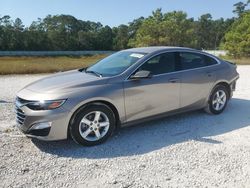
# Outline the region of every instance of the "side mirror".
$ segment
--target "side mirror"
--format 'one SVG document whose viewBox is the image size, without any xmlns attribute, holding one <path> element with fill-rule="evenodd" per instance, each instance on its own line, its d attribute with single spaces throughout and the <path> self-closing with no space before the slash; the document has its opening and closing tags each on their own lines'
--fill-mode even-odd
<svg viewBox="0 0 250 188">
<path fill-rule="evenodd" d="M 148 71 L 143 70 L 136 72 L 132 77 L 131 75 L 130 79 L 136 80 L 140 79 L 151 78 L 152 76 L 150 71 Z"/>
</svg>

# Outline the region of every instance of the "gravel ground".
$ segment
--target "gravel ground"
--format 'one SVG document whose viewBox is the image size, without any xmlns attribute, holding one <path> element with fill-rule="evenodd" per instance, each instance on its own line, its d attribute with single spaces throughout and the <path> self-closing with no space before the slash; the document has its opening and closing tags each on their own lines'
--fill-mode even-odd
<svg viewBox="0 0 250 188">
<path fill-rule="evenodd" d="M 249 76 L 250 66 L 239 66 L 238 70 L 241 77 L 237 85 L 237 90 L 224 113 L 218 116 L 207 115 L 201 111 L 192 112 L 174 116 L 136 126 L 122 129 L 104 144 L 93 147 L 84 147 L 74 144 L 71 140 L 54 142 L 44 142 L 26 138 L 15 127 L 13 108 L 13 101 L 16 91 L 30 82 L 40 78 L 45 75 L 13 76 L 0 76 L 0 187 L 121 187 L 220 187 L 250 187 L 250 86 Z"/>
</svg>

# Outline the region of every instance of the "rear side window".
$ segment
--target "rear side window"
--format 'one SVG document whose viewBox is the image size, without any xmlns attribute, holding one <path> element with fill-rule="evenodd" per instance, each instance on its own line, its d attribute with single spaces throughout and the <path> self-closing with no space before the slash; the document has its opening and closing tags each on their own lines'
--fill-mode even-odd
<svg viewBox="0 0 250 188">
<path fill-rule="evenodd" d="M 184 52 L 180 52 L 179 54 L 179 58 L 181 69 L 184 70 L 193 69 L 208 66 L 217 64 L 217 61 L 214 59 L 205 55 L 196 53 Z"/>
<path fill-rule="evenodd" d="M 202 54 L 198 54 L 186 52 L 181 52 L 180 55 L 180 62 L 182 70 L 186 70 L 191 69 L 198 68 L 206 66 L 206 63 L 205 62 Z"/>
<path fill-rule="evenodd" d="M 172 52 L 168 52 L 154 57 L 149 60 L 142 65 L 139 69 L 140 70 L 146 70 L 151 72 L 151 74 L 156 75 L 161 74 L 168 73 L 176 71 L 176 53 Z"/>
<path fill-rule="evenodd" d="M 208 56 L 204 55 L 204 58 L 207 66 L 218 64 L 218 63 L 215 59 Z"/>
</svg>

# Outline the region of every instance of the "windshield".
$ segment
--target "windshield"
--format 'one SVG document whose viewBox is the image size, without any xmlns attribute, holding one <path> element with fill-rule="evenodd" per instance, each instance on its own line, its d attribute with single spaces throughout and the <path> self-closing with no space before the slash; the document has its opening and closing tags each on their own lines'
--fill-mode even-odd
<svg viewBox="0 0 250 188">
<path fill-rule="evenodd" d="M 119 74 L 126 70 L 129 67 L 135 63 L 144 56 L 146 54 L 133 52 L 122 51 L 113 54 L 101 60 L 95 64 L 86 69 L 86 72 L 90 72 L 98 74 L 104 76 L 102 77 L 109 76 L 114 76 Z"/>
</svg>

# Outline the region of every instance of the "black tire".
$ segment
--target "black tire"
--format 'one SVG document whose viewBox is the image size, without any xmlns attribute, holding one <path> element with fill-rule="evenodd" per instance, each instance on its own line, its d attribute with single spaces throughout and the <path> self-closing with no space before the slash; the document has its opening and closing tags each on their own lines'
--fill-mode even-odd
<svg viewBox="0 0 250 188">
<path fill-rule="evenodd" d="M 70 126 L 70 134 L 72 138 L 76 143 L 86 146 L 92 146 L 100 144 L 104 142 L 111 136 L 115 129 L 116 125 L 116 121 L 115 116 L 113 112 L 107 105 L 100 103 L 94 103 L 83 107 L 79 110 L 78 111 L 75 116 L 73 122 Z M 108 119 L 109 123 L 109 126 L 105 135 L 99 139 L 97 140 L 92 141 L 85 139 L 82 135 L 81 137 L 80 129 L 79 131 L 81 125 L 80 124 L 82 120 L 86 115 L 90 114 L 96 111 L 98 111 L 105 114 Z M 83 125 L 88 127 L 86 129 L 90 128 L 91 127 L 85 124 Z M 93 130 L 90 134 L 95 134 L 95 132 Z M 93 135 L 94 138 L 95 135 Z"/>
<path fill-rule="evenodd" d="M 229 97 L 229 92 L 225 86 L 221 85 L 217 85 L 212 91 L 209 98 L 207 107 L 205 109 L 206 112 L 210 114 L 214 114 L 217 115 L 223 112 L 226 107 L 230 96 Z M 216 94 L 219 92 L 220 94 L 220 92 L 222 93 L 224 92 L 226 97 L 225 102 L 225 104 L 218 109 L 216 109 L 216 104 L 213 104 L 213 102 L 216 98 Z"/>
</svg>

